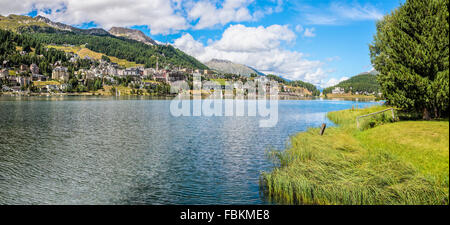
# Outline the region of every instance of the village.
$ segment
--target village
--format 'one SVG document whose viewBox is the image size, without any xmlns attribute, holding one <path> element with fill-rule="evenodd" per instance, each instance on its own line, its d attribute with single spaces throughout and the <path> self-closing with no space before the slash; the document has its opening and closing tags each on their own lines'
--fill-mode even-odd
<svg viewBox="0 0 450 225">
<path fill-rule="evenodd" d="M 84 60 L 90 60 L 93 64 L 88 68 L 81 68 L 73 72 L 59 60 L 52 65 L 51 75 L 44 75 L 38 65 L 34 63 L 28 65 L 22 64 L 19 66 L 9 66 L 8 61 L 4 60 L 0 66 L 0 94 L 5 95 L 116 95 L 170 95 L 170 86 L 173 82 L 180 81 L 185 81 L 192 87 L 193 74 L 200 74 L 202 80 L 213 81 L 223 85 L 225 81 L 229 82 L 240 81 L 245 84 L 249 79 L 258 82 L 267 82 L 270 80 L 263 76 L 254 75 L 249 77 L 231 74 L 223 74 L 216 71 L 207 69 L 203 70 L 187 68 L 175 67 L 171 65 L 165 65 L 162 69 L 156 62 L 156 68 L 146 68 L 142 66 L 131 67 L 125 68 L 116 63 L 111 62 L 107 57 L 97 60 L 85 55 Z M 289 86 L 279 83 L 280 96 L 301 97 L 310 96 L 311 92 L 303 88 Z M 70 63 L 75 63 L 82 58 L 74 53 L 65 52 L 68 58 Z M 20 54 L 28 54 L 24 52 Z"/>
</svg>

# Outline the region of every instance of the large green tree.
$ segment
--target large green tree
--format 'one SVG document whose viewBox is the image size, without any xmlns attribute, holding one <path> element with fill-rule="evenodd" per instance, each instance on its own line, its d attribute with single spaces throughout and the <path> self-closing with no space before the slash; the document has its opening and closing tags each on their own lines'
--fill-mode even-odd
<svg viewBox="0 0 450 225">
<path fill-rule="evenodd" d="M 448 115 L 449 95 L 449 0 L 407 0 L 405 3 L 377 23 L 377 31 L 373 42 L 370 46 L 371 60 L 376 70 L 380 72 L 378 79 L 383 93 L 389 103 L 402 109 L 421 112 L 424 119 L 435 118 Z"/>
</svg>

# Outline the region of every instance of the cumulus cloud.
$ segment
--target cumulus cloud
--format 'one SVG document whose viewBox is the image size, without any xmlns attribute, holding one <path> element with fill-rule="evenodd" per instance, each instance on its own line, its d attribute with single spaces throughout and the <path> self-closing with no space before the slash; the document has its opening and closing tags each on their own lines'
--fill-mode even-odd
<svg viewBox="0 0 450 225">
<path fill-rule="evenodd" d="M 323 82 L 319 85 L 324 88 L 334 86 L 341 82 L 349 79 L 349 77 L 343 77 L 339 79 L 339 80 L 335 78 L 332 78 L 325 82 L 326 81 L 321 81 Z"/>
<path fill-rule="evenodd" d="M 327 76 L 326 71 L 322 68 L 324 63 L 320 61 L 306 59 L 303 53 L 295 51 L 286 50 L 281 47 L 281 42 L 288 42 L 295 39 L 295 34 L 286 26 L 274 25 L 267 27 L 249 27 L 242 25 L 230 25 L 224 32 L 220 40 L 210 41 L 206 46 L 193 38 L 190 34 L 185 34 L 180 38 L 175 40 L 173 45 L 194 56 L 204 63 L 214 58 L 230 60 L 230 61 L 247 65 L 257 69 L 267 74 L 270 73 L 281 75 L 287 79 L 298 80 L 303 80 L 315 84 L 320 85 Z"/>
<path fill-rule="evenodd" d="M 198 21 L 194 28 L 197 29 L 201 29 L 211 27 L 218 24 L 224 25 L 230 22 L 235 22 L 250 21 L 253 17 L 250 13 L 247 7 L 253 0 L 225 0 L 221 8 L 216 7 L 216 4 L 210 1 L 202 0 L 202 1 L 195 3 L 192 8 L 188 12 L 188 18 L 192 20 L 198 20 Z"/>
<path fill-rule="evenodd" d="M 314 37 L 317 35 L 313 32 L 315 32 L 315 28 L 306 28 L 304 34 L 305 37 Z"/>
<path fill-rule="evenodd" d="M 302 25 L 298 24 L 297 26 L 296 24 L 295 31 L 300 33 L 304 31 L 304 29 Z"/>
<path fill-rule="evenodd" d="M 255 0 L 227 0 L 221 1 L 201 0 L 197 2 L 190 2 L 186 4 L 187 8 L 187 15 L 190 20 L 195 22 L 194 29 L 200 29 L 211 28 L 217 25 L 225 25 L 231 22 L 255 21 L 267 15 L 277 12 L 277 13 L 282 11 L 283 0 L 272 0 L 276 5 L 272 7 L 266 7 L 263 9 L 258 9 L 251 13 L 248 8 L 249 5 L 255 2 Z"/>
<path fill-rule="evenodd" d="M 215 48 L 220 49 L 218 50 L 233 52 L 231 51 L 240 52 L 258 52 L 273 49 L 279 46 L 281 41 L 291 41 L 295 39 L 295 35 L 287 26 L 273 25 L 266 28 L 262 26 L 256 27 L 247 27 L 243 25 L 239 24 L 229 26 L 224 32 L 221 39 L 214 44 Z"/>
<path fill-rule="evenodd" d="M 219 25 L 225 25 L 232 22 L 256 21 L 268 14 L 283 11 L 283 0 L 270 0 L 268 4 L 260 7 L 257 5 L 255 0 L 202 0 L 198 1 L 188 0 L 101 0 L 24 0 L 17 1 L 0 0 L 0 14 L 26 14 L 32 11 L 37 11 L 38 14 L 49 18 L 52 20 L 72 25 L 79 25 L 92 22 L 99 26 L 107 29 L 113 26 L 147 26 L 152 34 L 163 34 L 174 33 L 191 28 L 198 29 L 212 28 Z M 250 12 L 249 7 L 252 3 L 253 12 Z"/>
<path fill-rule="evenodd" d="M 31 11 L 36 10 L 38 14 L 49 18 L 52 20 L 69 24 L 76 25 L 91 22 L 107 29 L 113 26 L 126 26 L 143 25 L 148 26 L 152 34 L 156 34 L 160 33 L 165 34 L 170 33 L 188 28 L 187 20 L 175 9 L 181 4 L 180 1 L 156 0 L 149 1 L 145 0 L 129 0 L 125 1 L 119 0 L 99 0 L 95 1 L 89 0 L 32 0 L 10 1 L 0 0 L 0 13 L 5 14 L 23 14 Z"/>
<path fill-rule="evenodd" d="M 295 26 L 295 31 L 300 34 L 304 37 L 314 37 L 317 35 L 313 32 L 315 32 L 315 28 L 305 28 L 301 25 L 299 24 Z"/>
</svg>

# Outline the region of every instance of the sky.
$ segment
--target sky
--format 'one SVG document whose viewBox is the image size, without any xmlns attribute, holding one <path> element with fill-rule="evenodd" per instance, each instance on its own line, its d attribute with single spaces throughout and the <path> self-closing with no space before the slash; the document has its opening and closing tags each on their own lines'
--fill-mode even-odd
<svg viewBox="0 0 450 225">
<path fill-rule="evenodd" d="M 83 28 L 101 27 L 107 30 L 114 26 L 127 27 L 140 30 L 158 42 L 171 44 L 196 58 L 202 62 L 206 62 L 214 58 L 228 60 L 250 66 L 264 73 L 278 75 L 291 80 L 301 80 L 315 84 L 320 88 L 331 86 L 350 77 L 373 69 L 370 61 L 368 45 L 372 42 L 376 29 L 376 22 L 402 4 L 405 0 L 382 0 L 378 1 L 360 0 L 345 1 L 327 0 L 24 0 L 18 1 L 0 0 L 0 15 L 18 14 L 35 16 L 40 14 L 52 20 Z"/>
</svg>

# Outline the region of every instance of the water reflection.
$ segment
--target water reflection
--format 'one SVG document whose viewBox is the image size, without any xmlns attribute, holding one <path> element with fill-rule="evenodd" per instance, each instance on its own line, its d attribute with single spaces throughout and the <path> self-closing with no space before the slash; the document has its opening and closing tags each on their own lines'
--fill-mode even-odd
<svg viewBox="0 0 450 225">
<path fill-rule="evenodd" d="M 270 169 L 271 165 L 264 153 L 268 147 L 283 149 L 290 135 L 325 122 L 330 123 L 325 116 L 326 112 L 348 108 L 356 104 L 362 107 L 375 103 L 369 102 L 333 101 L 327 100 L 317 101 L 279 101 L 279 122 L 274 128 L 259 128 L 259 117 L 173 117 L 169 112 L 170 101 L 162 100 L 132 99 L 120 100 L 110 98 L 90 97 L 6 98 L 0 96 L 0 204 L 266 204 L 259 194 L 259 175 L 261 171 Z"/>
</svg>

